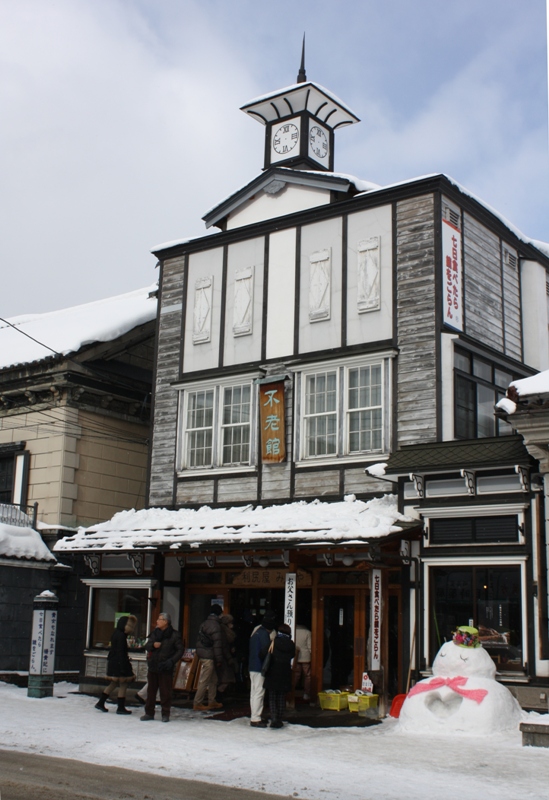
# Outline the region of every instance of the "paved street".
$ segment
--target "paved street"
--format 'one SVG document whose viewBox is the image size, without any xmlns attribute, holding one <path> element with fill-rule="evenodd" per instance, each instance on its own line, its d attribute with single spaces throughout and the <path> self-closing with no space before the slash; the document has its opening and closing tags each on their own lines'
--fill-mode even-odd
<svg viewBox="0 0 549 800">
<path fill-rule="evenodd" d="M 112 767 L 12 751 L 0 750 L 0 800 L 102 800 L 173 800 L 184 797 L 190 800 L 280 800 L 280 796 L 265 793 L 214 785 L 198 781 L 182 780 Z M 128 744 L 128 762 L 132 763 L 138 757 Z M 161 766 L 155 762 L 156 769 Z"/>
</svg>

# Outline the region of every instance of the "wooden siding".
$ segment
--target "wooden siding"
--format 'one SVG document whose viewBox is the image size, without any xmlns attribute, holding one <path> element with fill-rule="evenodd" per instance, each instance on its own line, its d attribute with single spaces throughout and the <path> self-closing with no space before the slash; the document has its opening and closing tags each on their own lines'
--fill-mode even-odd
<svg viewBox="0 0 549 800">
<path fill-rule="evenodd" d="M 182 481 L 178 482 L 176 492 L 176 501 L 177 505 L 192 504 L 211 504 L 214 500 L 214 481 L 210 479 L 207 481 Z"/>
<path fill-rule="evenodd" d="M 288 462 L 283 464 L 264 465 L 262 471 L 261 500 L 282 499 L 290 499 L 291 485 L 291 466 Z"/>
<path fill-rule="evenodd" d="M 164 262 L 161 300 L 159 311 L 159 325 L 155 395 L 149 497 L 149 505 L 155 506 L 166 505 L 171 507 L 174 503 L 174 481 L 177 438 L 178 393 L 170 384 L 179 377 L 179 363 L 181 346 L 182 298 L 185 259 L 181 257 Z"/>
<path fill-rule="evenodd" d="M 258 479 L 256 475 L 247 477 L 237 477 L 226 479 L 219 479 L 218 484 L 217 500 L 219 503 L 236 502 L 249 502 L 257 499 L 258 485 Z"/>
<path fill-rule="evenodd" d="M 464 232 L 465 320 L 465 332 L 470 336 L 495 349 L 503 351 L 503 315 L 501 261 L 500 239 L 470 215 L 464 213 Z"/>
<path fill-rule="evenodd" d="M 295 497 L 321 497 L 325 495 L 333 495 L 338 496 L 340 493 L 339 481 L 340 475 L 339 470 L 331 470 L 329 471 L 301 472 L 297 471 L 295 477 Z"/>
<path fill-rule="evenodd" d="M 434 196 L 427 195 L 398 202 L 396 209 L 396 239 L 397 340 L 399 351 L 397 362 L 397 446 L 436 440 L 436 354 L 435 350 L 436 326 Z"/>
<path fill-rule="evenodd" d="M 344 478 L 345 494 L 352 494 L 360 495 L 372 493 L 377 495 L 377 496 L 391 492 L 392 487 L 390 483 L 372 478 L 367 475 L 363 466 L 358 468 L 349 468 L 344 471 Z"/>
<path fill-rule="evenodd" d="M 517 251 L 503 244 L 503 262 L 502 266 L 503 274 L 504 333 L 505 354 L 522 361 L 522 336 L 520 298 L 519 262 Z M 509 263 L 508 253 L 516 259 L 514 264 Z"/>
</svg>

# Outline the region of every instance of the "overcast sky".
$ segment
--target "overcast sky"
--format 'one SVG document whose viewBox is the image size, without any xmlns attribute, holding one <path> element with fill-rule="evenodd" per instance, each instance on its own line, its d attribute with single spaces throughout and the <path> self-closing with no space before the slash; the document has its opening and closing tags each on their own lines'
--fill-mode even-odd
<svg viewBox="0 0 549 800">
<path fill-rule="evenodd" d="M 494 207 L 530 237 L 549 242 L 549 166 L 547 120 L 546 0 L 288 0 L 0 0 L 0 252 L 2 275 L 0 317 L 46 311 L 98 299 L 154 283 L 157 273 L 150 247 L 161 242 L 207 232 L 201 218 L 208 209 L 261 172 L 265 129 L 238 109 L 251 98 L 296 82 L 303 31 L 307 34 L 306 76 L 331 90 L 353 109 L 363 122 L 337 132 L 334 168 L 383 185 L 437 171 L 448 174 Z"/>
</svg>

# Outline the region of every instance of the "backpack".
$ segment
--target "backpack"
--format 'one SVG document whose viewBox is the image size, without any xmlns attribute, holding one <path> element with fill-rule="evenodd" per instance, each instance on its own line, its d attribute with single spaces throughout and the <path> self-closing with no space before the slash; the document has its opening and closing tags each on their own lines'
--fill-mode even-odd
<svg viewBox="0 0 549 800">
<path fill-rule="evenodd" d="M 213 648 L 214 643 L 211 637 L 203 630 L 203 626 L 201 626 L 198 633 L 198 645 L 206 649 L 210 649 Z"/>
</svg>

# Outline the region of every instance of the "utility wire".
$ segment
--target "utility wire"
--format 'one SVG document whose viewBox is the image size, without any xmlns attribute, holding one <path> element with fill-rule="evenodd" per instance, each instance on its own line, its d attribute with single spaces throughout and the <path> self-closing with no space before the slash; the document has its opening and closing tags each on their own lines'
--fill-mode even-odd
<svg viewBox="0 0 549 800">
<path fill-rule="evenodd" d="M 7 325 L 28 338 L 39 345 L 51 351 L 54 355 L 62 357 L 62 354 L 56 351 L 47 345 L 33 337 L 20 328 L 5 319 L 0 317 L 0 322 L 3 322 Z"/>
</svg>

